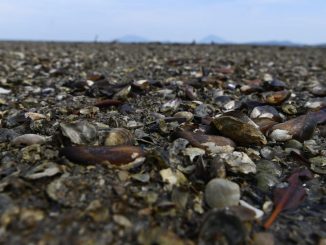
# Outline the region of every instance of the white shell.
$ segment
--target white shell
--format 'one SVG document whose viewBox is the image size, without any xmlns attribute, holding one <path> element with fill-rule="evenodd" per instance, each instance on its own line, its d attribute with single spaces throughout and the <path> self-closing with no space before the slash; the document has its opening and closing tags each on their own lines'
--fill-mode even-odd
<svg viewBox="0 0 326 245">
<path fill-rule="evenodd" d="M 268 136 L 271 138 L 277 141 L 286 141 L 292 139 L 292 134 L 291 136 L 287 130 L 276 129 Z"/>
<path fill-rule="evenodd" d="M 12 144 L 17 145 L 15 146 L 22 145 L 27 145 L 40 144 L 44 144 L 46 142 L 47 138 L 44 136 L 39 135 L 35 134 L 26 134 L 19 136 L 15 138 L 12 140 Z"/>
<path fill-rule="evenodd" d="M 234 151 L 234 152 L 227 154 L 221 154 L 221 158 L 224 159 L 225 162 L 232 172 L 237 173 L 249 174 L 250 173 L 256 173 L 256 166 L 255 164 L 249 157 L 246 153 Z"/>
</svg>

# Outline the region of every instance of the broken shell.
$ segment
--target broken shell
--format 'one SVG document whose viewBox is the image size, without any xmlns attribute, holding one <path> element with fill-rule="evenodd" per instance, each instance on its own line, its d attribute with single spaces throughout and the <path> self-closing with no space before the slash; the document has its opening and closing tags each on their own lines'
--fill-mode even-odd
<svg viewBox="0 0 326 245">
<path fill-rule="evenodd" d="M 214 118 L 213 122 L 215 126 L 219 131 L 223 135 L 230 138 L 236 142 L 243 145 L 253 144 L 257 144 L 259 145 L 268 143 L 265 137 L 261 132 L 256 124 L 248 117 L 244 114 L 236 111 L 232 111 L 224 114 L 216 118 Z"/>
<path fill-rule="evenodd" d="M 319 174 L 326 174 L 326 157 L 324 156 L 318 156 L 316 157 L 310 158 L 309 160 L 311 163 L 311 170 Z"/>
<path fill-rule="evenodd" d="M 234 151 L 235 152 L 221 154 L 221 158 L 223 159 L 226 164 L 226 167 L 230 169 L 230 171 L 234 172 L 235 173 L 244 173 L 242 174 L 256 173 L 256 166 L 255 164 L 249 157 L 246 153 Z"/>
<path fill-rule="evenodd" d="M 44 144 L 47 140 L 48 139 L 44 136 L 39 135 L 35 134 L 25 134 L 20 136 L 19 136 L 15 138 L 12 140 L 12 144 L 17 146 L 22 145 L 27 145 L 40 144 Z"/>
<path fill-rule="evenodd" d="M 188 156 L 191 162 L 193 162 L 194 158 L 198 156 L 201 156 L 205 154 L 205 150 L 204 150 L 200 148 L 193 147 L 189 147 L 183 150 L 183 155 Z"/>
<path fill-rule="evenodd" d="M 113 99 L 119 99 L 123 100 L 127 99 L 127 98 L 129 95 L 131 91 L 131 86 L 130 85 L 123 88 L 113 96 Z"/>
<path fill-rule="evenodd" d="M 38 113 L 31 112 L 27 112 L 26 114 L 25 112 L 25 117 L 28 118 L 29 118 L 34 121 L 44 119 L 46 119 L 46 116 L 42 114 Z"/>
<path fill-rule="evenodd" d="M 272 105 L 278 105 L 282 104 L 285 100 L 289 98 L 291 94 L 291 92 L 286 90 L 281 90 L 283 91 L 272 92 L 268 92 L 263 94 L 264 101 L 269 104 Z"/>
<path fill-rule="evenodd" d="M 145 153 L 143 151 L 140 147 L 130 146 L 115 146 L 111 147 L 105 146 L 70 146 L 62 149 L 60 153 L 66 157 L 71 161 L 80 164 L 101 164 L 101 163 L 105 164 L 122 165 L 129 164 L 137 160 L 144 160 Z"/>
<path fill-rule="evenodd" d="M 137 80 L 139 81 L 135 81 L 131 84 L 136 88 L 141 90 L 145 90 L 149 89 L 149 87 L 150 85 L 148 80 Z"/>
<path fill-rule="evenodd" d="M 293 119 L 292 119 L 283 123 L 277 124 L 272 127 L 269 131 L 269 137 L 277 141 L 286 141 L 290 139 L 294 138 L 300 141 L 303 141 L 311 138 L 317 125 L 317 123 L 310 113 L 307 114 Z"/>
<path fill-rule="evenodd" d="M 69 123 L 60 123 L 61 130 L 63 135 L 69 138 L 72 143 L 81 145 L 82 144 L 86 144 L 93 143 L 93 144 L 97 143 L 97 131 L 96 127 L 92 124 L 86 121 L 77 121 L 79 122 Z"/>
<path fill-rule="evenodd" d="M 162 178 L 163 182 L 165 182 L 169 184 L 171 186 L 175 186 L 173 185 L 179 186 L 185 184 L 187 181 L 186 177 L 184 175 L 181 171 L 177 170 L 174 171 L 170 168 L 166 168 L 168 169 L 164 169 L 160 170 L 160 174 Z"/>
<path fill-rule="evenodd" d="M 92 107 L 88 107 L 80 109 L 79 112 L 82 115 L 94 115 L 98 113 L 99 112 L 99 108 L 94 106 L 90 106 Z"/>
<path fill-rule="evenodd" d="M 127 145 L 132 145 L 133 143 L 133 137 L 132 133 L 128 130 L 124 128 L 114 128 L 112 129 L 111 129 L 107 136 L 106 136 L 104 144 L 106 146 Z"/>
<path fill-rule="evenodd" d="M 224 179 L 219 178 L 215 178 L 210 181 L 206 186 L 205 191 L 205 199 L 208 205 L 212 208 L 222 208 L 239 204 L 240 196 L 240 189 L 239 185 L 231 181 Z"/>
<path fill-rule="evenodd" d="M 257 181 L 257 187 L 262 190 L 264 191 L 268 191 L 269 189 L 270 188 L 279 183 L 279 177 L 280 177 L 282 173 L 281 168 L 277 163 L 270 161 L 265 160 L 261 160 L 256 163 L 257 169 L 257 175 L 256 173 L 255 178 Z"/>
<path fill-rule="evenodd" d="M 28 179 L 39 179 L 45 177 L 50 177 L 55 175 L 61 172 L 61 170 L 58 166 L 57 164 L 50 162 L 45 162 L 44 164 L 38 165 L 34 167 L 25 174 L 24 177 Z"/>
<path fill-rule="evenodd" d="M 181 103 L 180 99 L 174 99 L 172 100 L 171 100 L 163 104 L 161 108 L 161 112 L 175 111 L 179 107 Z"/>
</svg>

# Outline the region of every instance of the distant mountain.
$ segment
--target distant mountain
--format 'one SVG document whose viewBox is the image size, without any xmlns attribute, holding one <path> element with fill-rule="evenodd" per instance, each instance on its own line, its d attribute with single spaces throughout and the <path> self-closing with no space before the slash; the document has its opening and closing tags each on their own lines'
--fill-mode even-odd
<svg viewBox="0 0 326 245">
<path fill-rule="evenodd" d="M 145 38 L 140 36 L 134 35 L 126 35 L 116 39 L 115 41 L 123 43 L 141 43 L 148 42 L 150 41 Z"/>
<path fill-rule="evenodd" d="M 315 45 L 318 47 L 322 47 L 325 48 L 326 47 L 326 43 L 322 44 Z"/>
<path fill-rule="evenodd" d="M 222 38 L 218 36 L 214 35 L 209 35 L 207 36 L 202 39 L 198 41 L 198 43 L 209 44 L 213 43 L 220 44 L 229 43 L 229 42 Z"/>
<path fill-rule="evenodd" d="M 271 46 L 302 46 L 302 44 L 300 44 L 285 40 L 273 40 L 269 41 L 257 41 L 246 43 L 243 44 L 254 45 Z"/>
</svg>

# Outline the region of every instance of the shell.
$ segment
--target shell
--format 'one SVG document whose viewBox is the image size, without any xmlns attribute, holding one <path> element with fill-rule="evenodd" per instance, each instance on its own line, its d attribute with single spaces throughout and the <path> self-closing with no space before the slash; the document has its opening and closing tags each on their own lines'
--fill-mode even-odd
<svg viewBox="0 0 326 245">
<path fill-rule="evenodd" d="M 296 140 L 302 141 L 307 140 L 311 138 L 317 125 L 317 121 L 315 117 L 310 113 L 307 114 L 290 120 L 289 120 L 283 123 L 277 124 L 272 127 L 269 131 L 269 137 L 277 141 L 286 141 L 293 138 L 298 139 Z"/>
<path fill-rule="evenodd" d="M 119 99 L 123 100 L 127 99 L 127 98 L 129 95 L 131 91 L 131 86 L 129 85 L 123 88 L 119 91 L 113 96 L 113 99 Z"/>
<path fill-rule="evenodd" d="M 272 92 L 268 92 L 263 94 L 264 101 L 269 104 L 272 105 L 278 105 L 282 104 L 285 100 L 289 98 L 291 94 L 291 92 L 287 90 L 281 90 L 283 91 Z"/>
<path fill-rule="evenodd" d="M 86 121 L 76 121 L 78 122 L 70 123 L 60 123 L 61 130 L 63 135 L 70 139 L 71 142 L 75 144 L 84 145 L 91 143 L 95 144 L 96 142 L 97 144 L 97 131 L 96 127 L 92 124 Z"/>
<path fill-rule="evenodd" d="M 139 81 L 135 81 L 131 84 L 136 88 L 141 90 L 145 90 L 149 89 L 150 85 L 149 81 L 147 80 L 137 80 Z"/>
<path fill-rule="evenodd" d="M 173 117 L 178 118 L 185 118 L 187 122 L 188 121 L 192 121 L 192 120 L 194 117 L 193 113 L 186 111 L 182 111 L 175 113 Z"/>
<path fill-rule="evenodd" d="M 256 167 L 255 163 L 251 160 L 247 154 L 242 152 L 235 151 L 231 153 L 229 153 L 221 154 L 221 158 L 225 161 L 226 165 L 230 170 L 231 171 L 235 173 L 244 173 L 242 174 L 256 173 Z"/>
<path fill-rule="evenodd" d="M 282 119 L 279 114 L 279 113 L 274 107 L 270 106 L 266 105 L 268 106 L 258 106 L 253 109 L 250 115 L 251 118 L 269 118 L 275 121 L 282 121 Z"/>
<path fill-rule="evenodd" d="M 242 113 L 235 111 L 230 112 L 226 113 L 219 117 L 214 118 L 213 122 L 215 126 L 220 132 L 223 135 L 231 139 L 240 144 L 245 145 L 253 144 L 262 145 L 268 143 L 265 137 L 259 129 L 257 125 L 248 117 Z"/>
<path fill-rule="evenodd" d="M 47 140 L 48 139 L 44 136 L 39 135 L 35 134 L 25 134 L 20 136 L 19 136 L 15 138 L 12 140 L 12 144 L 17 146 L 22 145 L 27 145 L 40 144 L 44 144 Z"/>
<path fill-rule="evenodd" d="M 207 149 L 212 153 L 230 152 L 234 150 L 235 144 L 232 140 L 224 137 L 223 136 L 209 135 L 201 133 L 195 133 L 188 131 L 179 131 L 176 133 L 177 137 L 183 138 L 189 141 L 192 146 L 200 148 Z"/>
<path fill-rule="evenodd" d="M 60 152 L 60 154 L 65 156 L 71 161 L 75 163 L 82 164 L 102 164 L 123 165 L 132 163 L 136 161 L 140 163 L 140 160 L 145 160 L 145 154 L 140 147 L 130 146 L 115 146 L 111 147 L 105 146 L 71 146 L 63 148 Z"/>
<path fill-rule="evenodd" d="M 171 100 L 163 104 L 161 108 L 161 112 L 175 111 L 180 106 L 181 102 L 181 100 L 179 99 L 175 99 Z"/>
<path fill-rule="evenodd" d="M 29 118 L 34 121 L 44 119 L 46 119 L 46 116 L 42 114 L 38 113 L 31 112 L 27 112 L 26 114 L 25 112 L 25 117 L 28 118 Z"/>
<path fill-rule="evenodd" d="M 111 129 L 107 136 L 106 136 L 104 144 L 106 146 L 129 145 L 132 145 L 134 140 L 134 138 L 132 134 L 128 129 L 122 128 L 114 128 L 112 129 Z"/>
</svg>

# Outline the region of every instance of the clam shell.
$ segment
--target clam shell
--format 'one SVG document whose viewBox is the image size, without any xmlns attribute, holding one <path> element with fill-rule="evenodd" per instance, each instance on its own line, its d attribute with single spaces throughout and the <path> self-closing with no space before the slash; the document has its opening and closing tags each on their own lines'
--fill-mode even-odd
<svg viewBox="0 0 326 245">
<path fill-rule="evenodd" d="M 182 111 L 175 113 L 173 117 L 178 118 L 185 118 L 187 122 L 188 121 L 192 121 L 192 120 L 194 117 L 193 113 L 186 111 Z"/>
<path fill-rule="evenodd" d="M 128 145 L 132 145 L 134 139 L 132 133 L 128 130 L 124 128 L 115 128 L 111 129 L 107 136 L 106 136 L 104 144 L 106 146 Z"/>
</svg>

